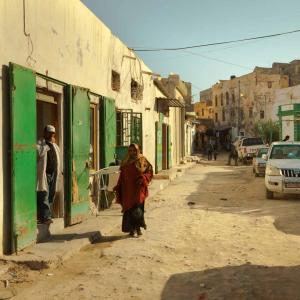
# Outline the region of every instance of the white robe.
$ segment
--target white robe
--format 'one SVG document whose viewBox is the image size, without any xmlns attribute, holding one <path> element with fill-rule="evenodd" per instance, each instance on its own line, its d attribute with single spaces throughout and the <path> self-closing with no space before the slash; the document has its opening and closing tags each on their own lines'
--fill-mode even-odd
<svg viewBox="0 0 300 300">
<path fill-rule="evenodd" d="M 48 186 L 46 173 L 47 161 L 47 153 L 50 149 L 50 148 L 46 143 L 45 139 L 43 139 L 38 141 L 37 146 L 37 191 L 48 191 Z M 53 143 L 57 159 L 57 174 L 56 187 L 56 191 L 60 191 L 62 184 L 61 185 L 62 178 L 60 152 L 58 145 L 55 143 Z"/>
</svg>

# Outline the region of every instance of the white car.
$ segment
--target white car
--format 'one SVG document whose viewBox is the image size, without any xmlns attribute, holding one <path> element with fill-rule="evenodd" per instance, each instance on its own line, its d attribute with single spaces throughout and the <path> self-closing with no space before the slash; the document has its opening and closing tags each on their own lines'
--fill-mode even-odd
<svg viewBox="0 0 300 300">
<path fill-rule="evenodd" d="M 268 154 L 263 156 L 267 161 L 266 167 L 265 178 L 266 195 L 267 199 L 273 199 L 275 192 L 281 193 L 294 194 L 300 194 L 300 142 L 290 142 L 274 142 L 270 147 Z"/>
<path fill-rule="evenodd" d="M 238 157 L 240 161 L 243 161 L 243 163 L 247 163 L 247 162 L 252 160 L 254 156 L 258 149 L 263 148 L 267 147 L 266 146 L 261 138 L 257 137 L 246 137 L 242 139 L 241 139 L 237 147 Z"/>
</svg>

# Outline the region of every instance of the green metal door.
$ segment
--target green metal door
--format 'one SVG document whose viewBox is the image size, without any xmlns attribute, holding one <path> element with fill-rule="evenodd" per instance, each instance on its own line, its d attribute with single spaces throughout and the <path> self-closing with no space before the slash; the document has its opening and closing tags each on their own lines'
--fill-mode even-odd
<svg viewBox="0 0 300 300">
<path fill-rule="evenodd" d="M 172 167 L 172 149 L 171 134 L 171 126 L 168 126 L 168 156 L 167 165 L 168 169 Z"/>
<path fill-rule="evenodd" d="M 67 193 L 66 200 L 66 210 L 67 214 L 66 225 L 71 225 L 80 222 L 86 218 L 89 210 L 89 168 L 88 168 L 90 145 L 90 103 L 88 95 L 88 90 L 83 88 L 73 86 L 69 86 L 68 89 L 67 106 L 65 118 L 67 122 L 66 127 L 66 150 L 65 154 L 67 179 L 66 188 Z"/>
<path fill-rule="evenodd" d="M 156 121 L 155 126 L 156 133 L 155 138 L 156 145 L 155 168 L 155 172 L 157 173 L 162 170 L 162 123 Z"/>
<path fill-rule="evenodd" d="M 103 96 L 100 108 L 100 133 L 101 139 L 100 137 L 101 160 L 100 158 L 101 164 L 100 163 L 101 168 L 108 167 L 110 163 L 115 162 L 116 144 L 116 113 L 115 102 L 114 100 Z"/>
<path fill-rule="evenodd" d="M 12 174 L 11 187 L 12 209 L 12 252 L 16 252 L 33 243 L 36 239 L 37 222 L 36 211 L 36 144 L 36 77 L 34 72 L 29 69 L 10 63 L 10 86 L 11 108 L 11 166 Z"/>
</svg>

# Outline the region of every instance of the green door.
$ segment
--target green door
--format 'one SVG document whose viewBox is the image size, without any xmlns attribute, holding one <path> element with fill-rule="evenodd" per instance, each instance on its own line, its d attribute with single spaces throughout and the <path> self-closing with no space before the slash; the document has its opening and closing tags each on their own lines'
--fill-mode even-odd
<svg viewBox="0 0 300 300">
<path fill-rule="evenodd" d="M 156 133 L 155 137 L 156 147 L 155 172 L 157 173 L 162 170 L 162 123 L 160 122 L 156 122 L 155 125 L 155 129 Z"/>
<path fill-rule="evenodd" d="M 171 134 L 171 126 L 168 126 L 168 154 L 167 167 L 168 169 L 172 167 L 172 149 Z"/>
<path fill-rule="evenodd" d="M 80 222 L 86 218 L 89 210 L 89 168 L 88 168 L 90 145 L 90 103 L 88 95 L 88 90 L 80 87 L 70 86 L 68 88 L 67 107 L 65 116 L 66 122 L 66 135 L 65 164 L 67 176 L 66 189 L 67 193 L 66 197 L 66 225 L 71 225 Z"/>
<path fill-rule="evenodd" d="M 115 103 L 114 99 L 106 98 L 108 97 L 103 97 L 101 102 L 100 111 L 100 146 L 101 152 L 100 150 L 101 155 L 100 164 L 101 168 L 108 167 L 110 163 L 115 162 L 116 144 L 116 112 Z"/>
<path fill-rule="evenodd" d="M 34 72 L 28 69 L 11 63 L 9 71 L 10 75 L 11 120 L 11 174 L 12 178 L 11 183 L 12 215 L 12 252 L 16 252 L 33 243 L 36 239 L 37 222 L 36 209 L 36 152 L 36 77 Z"/>
</svg>

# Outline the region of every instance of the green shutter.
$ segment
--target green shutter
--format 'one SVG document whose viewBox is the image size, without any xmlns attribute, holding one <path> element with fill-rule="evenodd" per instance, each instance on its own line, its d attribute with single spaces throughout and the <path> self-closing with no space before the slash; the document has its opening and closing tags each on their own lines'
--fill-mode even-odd
<svg viewBox="0 0 300 300">
<path fill-rule="evenodd" d="M 14 64 L 10 64 L 10 85 L 11 107 L 11 174 L 12 178 L 11 182 L 12 212 L 12 251 L 15 252 L 33 243 L 36 239 L 37 222 L 36 211 L 36 151 L 36 77 L 33 71 L 23 67 Z"/>
<path fill-rule="evenodd" d="M 142 152 L 143 141 L 142 140 L 142 113 L 132 113 L 131 122 L 131 143 L 137 144 Z"/>
<path fill-rule="evenodd" d="M 66 139 L 65 144 L 66 148 L 65 157 L 66 162 L 65 164 L 67 176 L 66 183 L 66 188 L 67 194 L 65 198 L 66 199 L 67 225 L 75 224 L 85 219 L 86 219 L 89 209 L 89 171 L 88 167 L 90 144 L 90 103 L 88 95 L 88 90 L 83 88 L 72 86 L 68 86 L 68 93 L 65 118 L 67 122 L 65 126 Z"/>
<path fill-rule="evenodd" d="M 155 125 L 156 136 L 155 134 L 156 151 L 155 168 L 155 172 L 157 173 L 162 170 L 162 123 L 160 122 L 156 122 Z"/>
<path fill-rule="evenodd" d="M 100 142 L 100 157 L 101 155 L 100 164 L 101 168 L 108 167 L 110 163 L 115 162 L 116 142 L 116 112 L 115 103 L 114 99 L 106 98 L 108 97 L 103 97 L 101 102 L 100 111 L 100 137 L 101 135 Z"/>
</svg>

